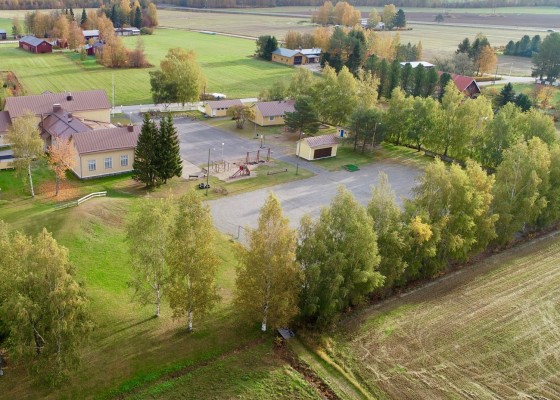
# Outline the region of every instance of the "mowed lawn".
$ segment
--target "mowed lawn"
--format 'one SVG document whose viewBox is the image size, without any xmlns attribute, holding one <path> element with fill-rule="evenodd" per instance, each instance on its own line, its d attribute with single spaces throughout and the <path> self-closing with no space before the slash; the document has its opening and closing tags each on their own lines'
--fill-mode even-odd
<svg viewBox="0 0 560 400">
<path fill-rule="evenodd" d="M 294 72 L 293 68 L 252 58 L 255 50 L 255 42 L 251 40 L 168 29 L 158 29 L 154 35 L 142 36 L 149 62 L 157 67 L 169 48 L 180 47 L 195 51 L 202 70 L 208 81 L 205 91 L 224 93 L 231 98 L 256 97 L 262 89 L 278 79 L 286 79 Z M 83 64 L 69 53 L 57 53 L 41 55 L 33 54 L 19 50 L 12 45 L 5 44 L 0 46 L 1 69 L 14 71 L 24 86 L 28 94 L 38 94 L 48 90 L 52 92 L 104 89 L 111 99 L 113 76 L 115 84 L 115 105 L 140 104 L 149 104 L 153 102 L 150 95 L 149 72 L 155 68 L 137 69 L 109 69 L 87 62 Z M 126 38 L 125 42 L 128 48 L 135 48 L 138 38 Z"/>
<path fill-rule="evenodd" d="M 344 321 L 344 331 L 335 336 L 329 350 L 331 357 L 343 366 L 378 398 L 410 399 L 501 398 L 560 398 L 560 292 L 558 288 L 560 284 L 560 238 L 556 236 L 531 243 L 495 256 L 401 298 L 393 299 L 380 307 L 365 311 L 351 320 Z"/>
</svg>

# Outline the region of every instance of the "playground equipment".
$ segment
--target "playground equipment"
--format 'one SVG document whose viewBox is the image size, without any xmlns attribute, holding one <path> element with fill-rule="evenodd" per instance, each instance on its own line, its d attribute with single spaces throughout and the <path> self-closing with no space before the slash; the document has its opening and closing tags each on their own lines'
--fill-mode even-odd
<svg viewBox="0 0 560 400">
<path fill-rule="evenodd" d="M 222 172 L 229 171 L 231 167 L 230 163 L 223 160 L 221 161 L 213 161 L 211 165 L 211 171 L 215 173 L 220 173 Z"/>
<path fill-rule="evenodd" d="M 230 179 L 232 179 L 245 176 L 250 176 L 250 171 L 247 165 L 246 164 L 242 164 L 238 167 L 240 168 L 231 176 L 230 175 Z"/>
<path fill-rule="evenodd" d="M 248 151 L 246 156 L 245 163 L 246 164 L 255 164 L 263 162 L 267 162 L 270 161 L 271 149 L 269 148 L 265 149 L 253 151 Z M 264 155 L 262 154 L 266 154 L 267 155 L 262 158 L 260 157 Z"/>
</svg>

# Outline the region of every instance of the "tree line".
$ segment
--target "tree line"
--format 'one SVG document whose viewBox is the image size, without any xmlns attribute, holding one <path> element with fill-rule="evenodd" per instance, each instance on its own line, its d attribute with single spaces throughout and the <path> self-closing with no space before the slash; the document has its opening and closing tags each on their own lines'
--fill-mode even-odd
<svg viewBox="0 0 560 400">
<path fill-rule="evenodd" d="M 171 0 L 159 1 L 156 2 L 175 5 L 186 7 L 207 8 L 235 8 L 258 7 L 306 6 L 319 6 L 323 4 L 324 0 Z M 475 8 L 491 8 L 486 0 L 469 0 L 458 2 L 451 2 L 444 0 L 399 0 L 398 5 L 402 7 L 439 8 L 444 7 L 448 9 Z M 492 7 L 542 6 L 557 6 L 557 0 L 497 0 L 492 3 Z M 356 6 L 382 7 L 388 3 L 384 0 L 353 0 L 352 4 Z M 331 1 L 336 4 L 337 0 Z"/>
<path fill-rule="evenodd" d="M 542 41 L 541 36 L 537 34 L 531 38 L 529 35 L 524 35 L 521 40 L 515 42 L 512 40 L 509 41 L 505 47 L 503 54 L 506 55 L 518 56 L 527 57 L 531 57 L 533 53 L 537 52 Z"/>
</svg>

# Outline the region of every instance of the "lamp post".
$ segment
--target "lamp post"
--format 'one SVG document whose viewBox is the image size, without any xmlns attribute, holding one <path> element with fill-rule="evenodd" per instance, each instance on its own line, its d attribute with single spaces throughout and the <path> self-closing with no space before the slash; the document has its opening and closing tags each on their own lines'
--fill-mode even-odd
<svg viewBox="0 0 560 400">
<path fill-rule="evenodd" d="M 221 143 L 222 147 L 222 153 L 221 160 L 224 161 L 224 144 L 223 142 Z"/>
<path fill-rule="evenodd" d="M 210 156 L 212 148 L 209 148 L 208 151 L 208 156 L 207 171 L 206 188 L 205 186 L 206 191 L 205 195 L 208 196 L 209 181 L 210 165 Z"/>
<path fill-rule="evenodd" d="M 264 136 L 263 134 L 260 134 L 260 139 L 261 141 L 260 146 L 261 150 L 263 148 L 263 144 Z"/>
<path fill-rule="evenodd" d="M 132 118 L 131 117 L 132 111 L 130 111 L 129 114 L 129 121 L 131 125 L 132 123 Z"/>
<path fill-rule="evenodd" d="M 372 157 L 373 155 L 374 147 L 376 132 L 378 125 L 382 125 L 381 124 L 380 122 L 376 122 L 374 128 L 372 139 L 371 152 Z"/>
<path fill-rule="evenodd" d="M 300 130 L 300 132 L 299 139 L 297 143 L 296 158 L 296 173 L 294 174 L 298 175 L 299 167 L 299 158 L 300 148 L 302 137 L 304 133 Z"/>
</svg>

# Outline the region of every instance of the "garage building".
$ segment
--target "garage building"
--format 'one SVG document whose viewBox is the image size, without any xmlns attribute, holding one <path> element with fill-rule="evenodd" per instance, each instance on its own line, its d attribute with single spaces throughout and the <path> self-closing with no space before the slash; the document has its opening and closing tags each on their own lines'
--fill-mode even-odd
<svg viewBox="0 0 560 400">
<path fill-rule="evenodd" d="M 322 136 L 304 138 L 297 142 L 296 155 L 302 158 L 310 161 L 325 158 L 337 156 L 337 148 L 339 143 L 336 135 L 324 135 Z"/>
</svg>

